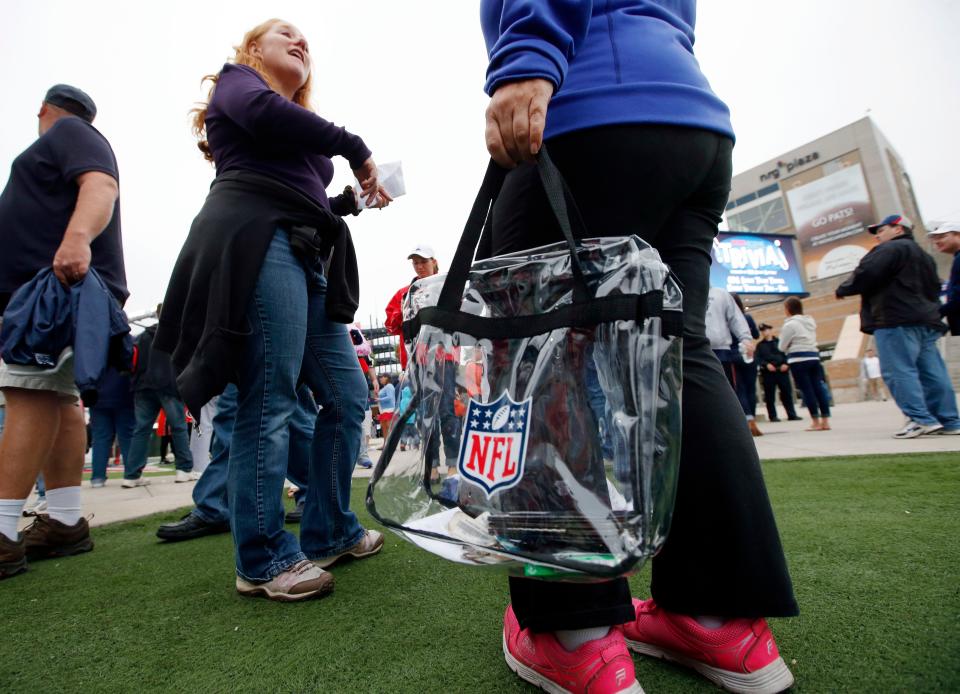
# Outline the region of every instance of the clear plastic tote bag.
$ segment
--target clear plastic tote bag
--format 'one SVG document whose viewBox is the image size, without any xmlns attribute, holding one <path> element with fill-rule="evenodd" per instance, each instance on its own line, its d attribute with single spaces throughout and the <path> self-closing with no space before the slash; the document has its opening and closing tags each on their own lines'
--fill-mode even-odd
<svg viewBox="0 0 960 694">
<path fill-rule="evenodd" d="M 471 262 L 505 172 L 491 162 L 448 273 L 415 281 L 404 302 L 404 334 L 410 358 L 399 387 L 401 403 L 367 492 L 367 507 L 379 522 L 426 550 L 460 563 L 497 567 L 516 575 L 575 581 L 622 576 L 638 569 L 664 542 L 669 526 L 676 486 L 680 436 L 681 343 L 681 291 L 656 251 L 638 237 L 590 237 L 582 222 L 567 188 L 544 148 L 536 165 L 566 241 L 527 251 Z"/>
</svg>

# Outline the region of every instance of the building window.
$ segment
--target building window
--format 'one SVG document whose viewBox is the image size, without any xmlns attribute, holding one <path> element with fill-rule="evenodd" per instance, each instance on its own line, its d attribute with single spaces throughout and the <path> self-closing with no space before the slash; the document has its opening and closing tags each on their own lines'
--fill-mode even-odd
<svg viewBox="0 0 960 694">
<path fill-rule="evenodd" d="M 731 230 L 744 230 L 761 233 L 770 233 L 778 231 L 788 226 L 788 221 L 782 198 L 778 197 L 735 214 L 729 214 L 727 218 Z"/>
</svg>

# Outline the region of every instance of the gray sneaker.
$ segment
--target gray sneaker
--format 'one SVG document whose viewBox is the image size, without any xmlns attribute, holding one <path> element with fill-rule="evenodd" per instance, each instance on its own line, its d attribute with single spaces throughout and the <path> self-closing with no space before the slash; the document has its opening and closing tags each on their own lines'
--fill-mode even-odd
<svg viewBox="0 0 960 694">
<path fill-rule="evenodd" d="M 911 420 L 900 430 L 893 435 L 893 438 L 900 439 L 909 439 L 918 437 L 923 435 L 939 433 L 939 431 L 943 429 L 942 425 L 938 423 L 929 425 L 924 425 Z"/>
<path fill-rule="evenodd" d="M 341 553 L 327 557 L 311 560 L 315 566 L 325 569 L 342 560 L 347 558 L 362 559 L 376 554 L 380 552 L 383 546 L 384 540 L 381 532 L 374 530 L 365 530 L 363 536 L 359 542 Z"/>
<path fill-rule="evenodd" d="M 273 600 L 288 602 L 304 600 L 325 595 L 333 591 L 335 578 L 329 573 L 316 566 L 308 560 L 303 560 L 266 582 L 256 583 L 248 581 L 238 576 L 236 580 L 236 591 L 242 595 L 253 597 L 261 596 Z"/>
</svg>

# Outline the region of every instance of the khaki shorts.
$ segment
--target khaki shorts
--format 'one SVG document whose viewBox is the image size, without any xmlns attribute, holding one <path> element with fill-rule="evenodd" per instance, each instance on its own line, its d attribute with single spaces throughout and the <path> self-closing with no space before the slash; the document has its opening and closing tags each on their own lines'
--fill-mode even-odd
<svg viewBox="0 0 960 694">
<path fill-rule="evenodd" d="M 50 368 L 43 368 L 34 366 L 0 363 L 0 388 L 19 388 L 31 390 L 53 391 L 72 402 L 78 401 L 80 394 L 76 386 L 74 376 L 74 357 L 72 348 L 67 348 L 60 356 L 55 366 Z"/>
</svg>

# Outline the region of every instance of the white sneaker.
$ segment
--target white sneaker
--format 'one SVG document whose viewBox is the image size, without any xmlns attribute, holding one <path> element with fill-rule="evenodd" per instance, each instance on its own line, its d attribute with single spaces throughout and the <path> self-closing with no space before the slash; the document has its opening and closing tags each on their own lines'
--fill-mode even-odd
<svg viewBox="0 0 960 694">
<path fill-rule="evenodd" d="M 304 560 L 276 576 L 272 580 L 262 583 L 254 583 L 237 576 L 236 581 L 236 589 L 239 594 L 253 597 L 262 596 L 272 600 L 285 601 L 297 601 L 323 595 L 332 591 L 334 586 L 334 579 L 333 575 L 315 566 L 311 562 Z"/>
<path fill-rule="evenodd" d="M 953 429 L 942 428 L 934 433 L 941 435 L 960 435 L 960 427 Z"/>
<path fill-rule="evenodd" d="M 106 480 L 100 479 L 92 479 L 90 482 L 90 486 L 93 488 L 101 488 L 105 487 Z"/>
<path fill-rule="evenodd" d="M 192 471 L 188 472 L 177 469 L 175 477 L 175 483 L 181 483 L 194 481 L 199 480 L 200 474 Z"/>
<path fill-rule="evenodd" d="M 134 479 L 124 479 L 120 485 L 124 488 L 131 488 L 150 485 L 150 480 L 147 478 L 142 477 Z"/>
<path fill-rule="evenodd" d="M 893 438 L 902 439 L 909 439 L 918 437 L 922 435 L 937 433 L 944 428 L 940 423 L 928 425 L 924 425 L 911 420 L 900 430 L 893 435 Z"/>
<path fill-rule="evenodd" d="M 46 500 L 44 497 L 40 497 L 31 505 L 23 508 L 22 515 L 25 516 L 30 516 L 37 515 L 48 510 L 48 505 Z"/>
<path fill-rule="evenodd" d="M 170 453 L 169 452 L 163 460 L 163 462 L 170 464 L 175 462 L 176 458 L 175 458 L 174 454 Z"/>
</svg>

